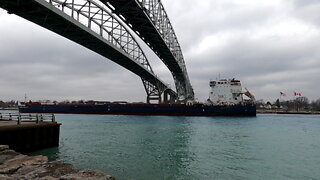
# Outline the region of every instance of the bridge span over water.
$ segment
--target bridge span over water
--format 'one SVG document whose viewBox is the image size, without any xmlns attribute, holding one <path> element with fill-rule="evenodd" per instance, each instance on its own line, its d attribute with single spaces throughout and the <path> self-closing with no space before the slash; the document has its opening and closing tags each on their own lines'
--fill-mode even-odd
<svg viewBox="0 0 320 180">
<path fill-rule="evenodd" d="M 11 14 L 15 14 L 71 40 L 113 61 L 141 77 L 144 86 L 147 94 L 147 102 L 154 100 L 167 103 L 170 102 L 193 100 L 194 94 L 187 72 L 181 49 L 169 19 L 160 0 L 53 0 L 0 0 L 0 7 L 7 10 Z M 153 50 L 169 69 L 173 76 L 176 88 L 176 91 L 172 90 L 166 83 L 159 79 L 153 71 L 151 66 L 144 52 L 131 32 L 135 33 Z"/>
</svg>

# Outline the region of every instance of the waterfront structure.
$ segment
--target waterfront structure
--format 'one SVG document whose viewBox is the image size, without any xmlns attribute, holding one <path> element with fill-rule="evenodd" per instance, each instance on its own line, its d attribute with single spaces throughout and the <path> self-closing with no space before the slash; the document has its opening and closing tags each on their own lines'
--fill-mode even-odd
<svg viewBox="0 0 320 180">
<path fill-rule="evenodd" d="M 39 150 L 44 148 L 55 147 L 59 146 L 60 124 L 55 121 L 55 115 L 50 115 L 34 114 L 0 113 L 0 144 L 8 145 L 13 149 L 20 152 L 29 152 Z"/>
</svg>

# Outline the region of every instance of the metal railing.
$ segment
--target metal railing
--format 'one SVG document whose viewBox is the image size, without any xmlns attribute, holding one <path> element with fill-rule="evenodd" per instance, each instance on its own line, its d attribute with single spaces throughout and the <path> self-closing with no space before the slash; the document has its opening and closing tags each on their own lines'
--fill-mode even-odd
<svg viewBox="0 0 320 180">
<path fill-rule="evenodd" d="M 54 114 L 31 114 L 13 113 L 0 113 L 0 121 L 16 121 L 19 126 L 22 122 L 33 122 L 37 123 L 44 122 L 56 122 Z"/>
</svg>

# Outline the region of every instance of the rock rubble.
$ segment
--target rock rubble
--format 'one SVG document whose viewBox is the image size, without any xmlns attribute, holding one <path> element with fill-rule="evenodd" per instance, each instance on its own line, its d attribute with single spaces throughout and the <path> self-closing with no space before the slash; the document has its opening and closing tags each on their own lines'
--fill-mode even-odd
<svg viewBox="0 0 320 180">
<path fill-rule="evenodd" d="M 102 172 L 94 170 L 79 170 L 75 169 L 73 165 L 64 162 L 56 161 L 48 162 L 48 157 L 40 155 L 36 156 L 31 156 L 23 155 L 10 149 L 8 145 L 0 145 L 0 180 L 16 180 L 20 179 L 25 180 L 33 179 L 38 180 L 115 180 L 115 178 Z"/>
</svg>

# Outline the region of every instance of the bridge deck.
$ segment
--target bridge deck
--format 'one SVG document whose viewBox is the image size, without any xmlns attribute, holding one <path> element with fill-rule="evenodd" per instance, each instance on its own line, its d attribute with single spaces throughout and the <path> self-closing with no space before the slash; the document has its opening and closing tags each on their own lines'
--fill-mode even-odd
<svg viewBox="0 0 320 180">
<path fill-rule="evenodd" d="M 138 34 L 151 48 L 160 58 L 167 66 L 171 72 L 182 73 L 181 68 L 173 55 L 163 39 L 148 16 L 142 9 L 139 3 L 135 0 L 102 0 L 102 2 L 109 2 L 115 9 L 114 14 L 121 15 L 125 18 L 123 20 L 128 24 L 130 24 L 133 31 L 138 32 Z"/>
<path fill-rule="evenodd" d="M 141 2 L 137 0 L 102 0 L 109 8 L 113 9 L 113 13 L 117 14 L 136 34 L 141 37 L 158 56 L 169 69 L 173 76 L 179 100 L 190 100 L 194 99 L 194 93 L 187 72 L 181 49 L 176 36 L 160 0 L 149 0 Z"/>
<path fill-rule="evenodd" d="M 7 10 L 9 13 L 13 13 L 21 17 L 37 24 L 58 34 L 86 47 L 91 50 L 109 59 L 122 66 L 146 80 L 155 85 L 159 85 L 163 87 L 168 87 L 163 82 L 141 65 L 134 61 L 127 55 L 123 52 L 119 51 L 116 47 L 88 28 L 64 13 L 54 7 L 45 1 L 41 0 L 26 0 L 22 1 L 2 0 L 0 2 L 0 7 Z"/>
</svg>

